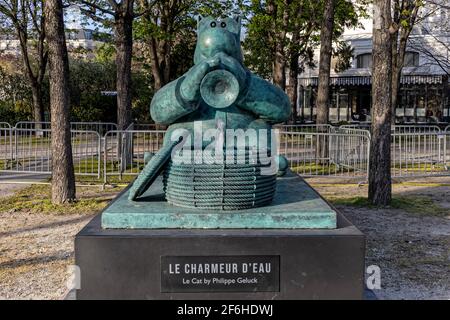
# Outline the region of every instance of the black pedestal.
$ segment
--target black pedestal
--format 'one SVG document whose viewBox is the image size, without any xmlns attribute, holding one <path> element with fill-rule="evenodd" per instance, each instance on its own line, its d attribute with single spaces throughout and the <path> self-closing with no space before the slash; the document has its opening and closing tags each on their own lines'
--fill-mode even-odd
<svg viewBox="0 0 450 320">
<path fill-rule="evenodd" d="M 249 229 L 215 230 L 188 230 L 178 229 L 156 230 L 103 230 L 100 225 L 100 215 L 96 216 L 75 238 L 75 260 L 81 271 L 81 289 L 77 291 L 77 299 L 350 299 L 363 299 L 365 238 L 363 234 L 338 212 L 338 228 L 333 230 L 253 230 Z"/>
</svg>

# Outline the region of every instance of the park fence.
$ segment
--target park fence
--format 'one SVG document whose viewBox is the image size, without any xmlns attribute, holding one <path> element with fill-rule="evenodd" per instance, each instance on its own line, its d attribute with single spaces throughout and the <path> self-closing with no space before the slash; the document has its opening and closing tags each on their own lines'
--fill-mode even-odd
<svg viewBox="0 0 450 320">
<path fill-rule="evenodd" d="M 104 139 L 103 164 L 103 173 L 104 183 L 107 184 L 112 181 L 122 181 L 124 177 L 137 175 L 143 168 L 146 156 L 150 156 L 155 153 L 162 147 L 165 131 L 159 130 L 114 130 L 106 133 Z"/>
<path fill-rule="evenodd" d="M 78 131 L 94 131 L 98 133 L 103 136 L 109 131 L 113 130 L 117 130 L 118 128 L 117 124 L 108 122 L 70 122 L 71 130 Z M 17 129 L 26 129 L 33 130 L 46 129 L 51 130 L 51 122 L 35 122 L 21 121 L 17 122 L 14 128 Z"/>
<path fill-rule="evenodd" d="M 152 124 L 132 124 L 124 130 L 118 130 L 115 123 L 87 122 L 74 122 L 70 125 L 74 163 L 76 176 L 90 182 L 107 184 L 128 183 L 142 170 L 146 160 L 160 149 L 163 144 L 166 127 Z M 286 157 L 292 170 L 296 173 L 306 177 L 340 177 L 366 180 L 368 176 L 371 135 L 364 125 L 348 125 L 337 127 L 329 125 L 276 125 L 279 131 L 280 153 Z M 407 177 L 441 175 L 450 175 L 450 126 L 442 130 L 437 126 L 402 125 L 393 127 L 391 138 L 391 167 L 393 177 Z M 51 131 L 49 122 L 19 122 L 14 127 L 7 123 L 0 122 L 0 172 L 50 174 L 52 170 L 51 143 Z"/>
<path fill-rule="evenodd" d="M 321 176 L 334 177 L 338 176 L 343 177 L 353 177 L 365 180 L 367 177 L 369 160 L 370 138 L 368 134 L 357 132 L 294 132 L 282 132 L 280 140 L 280 153 L 286 157 L 293 172 L 306 177 Z"/>
<path fill-rule="evenodd" d="M 51 139 L 51 131 L 49 122 L 18 122 L 14 127 L 4 123 L 0 123 L 0 172 L 17 173 L 51 174 L 52 170 Z M 115 127 L 109 124 L 83 123 L 71 123 L 71 137 L 73 158 L 75 173 L 78 176 L 89 176 L 93 177 L 97 180 L 101 178 L 102 130 Z"/>
</svg>

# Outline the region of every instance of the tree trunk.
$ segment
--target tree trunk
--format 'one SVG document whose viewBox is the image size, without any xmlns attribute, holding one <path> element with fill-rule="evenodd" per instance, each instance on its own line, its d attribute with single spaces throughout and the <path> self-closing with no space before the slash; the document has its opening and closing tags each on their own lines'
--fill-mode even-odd
<svg viewBox="0 0 450 320">
<path fill-rule="evenodd" d="M 391 121 L 393 125 L 395 125 L 396 115 L 396 110 L 398 102 L 398 97 L 400 85 L 400 80 L 404 62 L 406 52 L 407 44 L 407 39 L 409 35 L 406 30 L 402 29 L 401 33 L 397 32 L 393 33 L 394 37 L 392 37 L 392 48 L 393 46 L 392 55 L 392 101 L 391 99 L 392 107 L 392 117 Z M 397 38 L 400 33 L 400 39 L 398 44 L 397 42 Z"/>
<path fill-rule="evenodd" d="M 169 38 L 174 35 L 173 27 L 175 16 L 173 15 L 173 11 L 179 9 L 181 4 L 173 1 L 163 1 L 155 4 L 156 10 L 147 12 L 142 18 L 144 22 L 157 28 L 161 34 L 168 36 L 169 37 L 158 37 L 151 34 L 147 39 L 150 50 L 151 65 L 155 91 L 157 91 L 170 81 L 171 69 L 172 40 Z M 144 10 L 149 10 L 149 2 L 144 0 L 140 2 Z"/>
<path fill-rule="evenodd" d="M 161 88 L 170 81 L 171 66 L 170 57 L 171 54 L 168 41 L 160 41 L 153 37 L 152 37 L 150 41 L 150 53 L 151 61 L 152 73 L 154 80 L 154 86 L 155 92 Z"/>
<path fill-rule="evenodd" d="M 298 94 L 298 72 L 299 74 L 298 66 L 298 62 L 299 56 L 295 55 L 291 57 L 291 59 L 289 71 L 289 86 L 287 92 L 291 102 L 291 110 L 292 108 L 291 117 L 291 123 L 295 123 L 298 118 L 297 110 L 298 104 L 297 106 Z"/>
<path fill-rule="evenodd" d="M 291 113 L 291 121 L 294 125 L 298 119 L 298 114 L 297 110 L 298 104 L 298 78 L 300 70 L 299 69 L 299 62 L 300 54 L 303 52 L 301 48 L 302 46 L 300 34 L 300 26 L 299 19 L 295 19 L 293 28 L 294 30 L 292 33 L 291 44 L 289 52 L 289 71 L 288 75 L 289 89 L 287 93 L 290 99 L 292 112 Z M 295 11 L 292 14 L 296 17 L 301 14 L 302 7 L 298 4 Z M 307 33 L 308 28 L 304 28 L 306 29 L 305 33 Z"/>
<path fill-rule="evenodd" d="M 52 139 L 51 143 L 52 149 L 52 202 L 55 204 L 61 204 L 75 200 L 76 195 L 74 171 L 71 144 L 71 137 L 69 117 L 69 70 L 67 50 L 64 31 L 63 12 L 62 0 L 46 0 L 45 3 L 46 28 L 48 37 L 49 59 L 50 99 L 51 117 Z"/>
<path fill-rule="evenodd" d="M 282 42 L 282 37 L 278 35 L 275 53 L 275 59 L 273 65 L 273 79 L 274 83 L 280 87 L 281 89 L 285 90 L 286 86 L 286 67 L 284 51 L 284 46 Z"/>
<path fill-rule="evenodd" d="M 398 101 L 398 97 L 400 85 L 400 80 L 402 68 L 393 67 L 392 72 L 392 94 L 391 92 L 392 98 L 391 102 L 392 104 L 392 117 L 391 121 L 392 125 L 395 125 L 396 121 L 396 112 Z M 396 59 L 393 56 L 393 60 Z"/>
<path fill-rule="evenodd" d="M 398 92 L 399 88 L 400 74 L 397 72 L 398 68 L 398 64 L 399 60 L 397 55 L 398 51 L 398 39 L 399 31 L 398 29 L 391 33 L 392 43 L 391 47 L 392 47 L 392 97 L 391 99 L 392 109 L 391 125 L 394 126 L 396 121 L 396 109 Z M 398 24 L 400 19 L 399 0 L 393 0 L 393 4 L 392 22 Z M 401 68 L 400 71 L 401 74 Z"/>
<path fill-rule="evenodd" d="M 43 126 L 37 123 L 45 121 L 44 120 L 44 110 L 42 96 L 41 85 L 34 81 L 32 81 L 31 89 L 32 93 L 33 111 L 33 121 L 37 122 L 35 129 L 39 129 Z"/>
<path fill-rule="evenodd" d="M 322 25 L 320 38 L 321 40 L 319 70 L 317 101 L 317 117 L 316 124 L 328 124 L 329 104 L 329 83 L 331 63 L 332 47 L 332 39 L 334 20 L 334 0 L 327 0 L 325 4 L 324 16 Z"/>
<path fill-rule="evenodd" d="M 163 87 L 164 79 L 163 80 L 163 75 L 160 68 L 158 54 L 157 45 L 157 41 L 153 36 L 150 41 L 150 49 L 151 63 L 152 73 L 154 81 L 154 87 L 155 91 L 156 91 Z"/>
<path fill-rule="evenodd" d="M 22 57 L 23 62 L 31 89 L 32 93 L 33 115 L 33 121 L 38 122 L 42 122 L 44 119 L 44 110 L 42 98 L 42 82 L 39 82 L 40 74 L 35 75 L 31 63 L 28 50 L 28 37 L 21 31 L 18 32 L 19 35 Z M 43 69 L 45 74 L 45 71 L 47 60 L 40 62 L 46 64 L 43 66 L 39 66 L 39 70 Z M 36 126 L 36 129 L 41 128 L 40 124 L 39 126 Z"/>
<path fill-rule="evenodd" d="M 317 114 L 316 119 L 317 131 L 324 134 L 317 137 L 317 156 L 319 164 L 324 164 L 328 162 L 329 150 L 329 138 L 326 134 L 328 131 L 325 125 L 328 124 L 329 108 L 329 84 L 331 63 L 332 47 L 332 39 L 334 23 L 334 0 L 326 0 L 325 5 L 323 22 L 321 28 L 321 32 L 320 39 L 321 43 L 320 52 L 319 71 L 317 101 L 316 109 Z"/>
<path fill-rule="evenodd" d="M 133 19 L 132 14 L 124 13 L 122 12 L 119 17 L 116 17 L 115 24 L 116 57 L 117 77 L 117 119 L 119 130 L 125 130 L 131 122 L 131 71 L 132 49 L 132 25 Z"/>
<path fill-rule="evenodd" d="M 373 53 L 372 98 L 373 102 L 372 107 L 372 137 L 370 149 L 369 190 L 369 200 L 372 204 L 380 206 L 388 205 L 391 200 L 391 174 L 390 170 L 391 154 L 391 124 L 392 108 L 391 106 L 392 94 L 391 86 L 392 82 L 392 36 L 389 30 L 391 26 L 391 0 L 374 0 L 374 7 L 373 30 Z"/>
<path fill-rule="evenodd" d="M 282 24 L 279 31 L 275 33 L 275 56 L 273 64 L 273 82 L 277 85 L 284 90 L 286 89 L 286 61 L 285 46 L 287 29 L 289 21 L 289 5 L 290 1 L 283 1 L 283 4 L 278 4 L 279 8 L 277 9 L 282 9 Z M 276 9 L 274 13 L 276 20 L 277 11 Z"/>
</svg>

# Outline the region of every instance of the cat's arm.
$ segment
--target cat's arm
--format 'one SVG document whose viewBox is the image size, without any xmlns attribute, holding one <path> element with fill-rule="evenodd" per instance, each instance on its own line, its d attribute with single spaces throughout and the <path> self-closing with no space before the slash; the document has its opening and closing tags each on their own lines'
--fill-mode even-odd
<svg viewBox="0 0 450 320">
<path fill-rule="evenodd" d="M 152 100 L 150 110 L 152 119 L 157 123 L 169 125 L 178 119 L 198 109 L 200 98 L 200 85 L 203 78 L 210 70 L 219 64 L 219 57 L 213 57 L 193 66 L 185 75 L 166 85 L 157 92 Z"/>
<path fill-rule="evenodd" d="M 257 115 L 261 118 L 272 123 L 277 123 L 285 121 L 289 119 L 291 112 L 291 105 L 288 96 L 281 89 L 265 80 L 254 75 L 250 75 L 247 81 L 248 83 L 246 90 L 239 99 L 236 104 L 241 108 Z"/>
<path fill-rule="evenodd" d="M 150 111 L 152 119 L 157 123 L 167 125 L 171 124 L 180 118 L 196 110 L 198 103 L 189 102 L 182 97 L 180 91 L 180 85 L 185 80 L 184 76 L 169 83 L 155 93 L 151 103 Z"/>
</svg>

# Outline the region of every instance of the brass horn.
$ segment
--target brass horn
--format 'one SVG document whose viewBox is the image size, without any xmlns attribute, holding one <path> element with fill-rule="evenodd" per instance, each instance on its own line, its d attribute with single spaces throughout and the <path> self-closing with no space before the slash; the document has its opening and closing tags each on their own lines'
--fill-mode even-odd
<svg viewBox="0 0 450 320">
<path fill-rule="evenodd" d="M 216 108 L 224 108 L 228 107 L 233 104 L 236 100 L 239 94 L 239 90 L 240 90 L 238 81 L 234 75 L 230 72 L 226 70 L 218 69 L 220 70 L 214 70 L 208 73 L 203 79 L 200 85 L 200 92 L 203 99 L 209 106 Z"/>
</svg>

